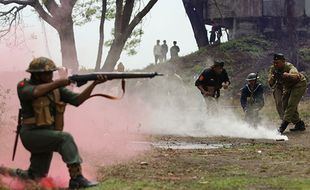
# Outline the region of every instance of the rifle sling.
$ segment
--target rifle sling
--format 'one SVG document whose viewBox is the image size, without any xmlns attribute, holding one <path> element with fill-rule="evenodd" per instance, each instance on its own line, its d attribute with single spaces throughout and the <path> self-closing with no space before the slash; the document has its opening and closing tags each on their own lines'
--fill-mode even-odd
<svg viewBox="0 0 310 190">
<path fill-rule="evenodd" d="M 105 94 L 95 94 L 91 95 L 88 99 L 94 97 L 100 96 L 101 97 L 107 98 L 113 100 L 117 100 L 122 99 L 125 93 L 125 81 L 126 80 L 122 79 L 121 84 L 123 93 L 122 94 L 120 97 L 117 97 Z"/>
</svg>

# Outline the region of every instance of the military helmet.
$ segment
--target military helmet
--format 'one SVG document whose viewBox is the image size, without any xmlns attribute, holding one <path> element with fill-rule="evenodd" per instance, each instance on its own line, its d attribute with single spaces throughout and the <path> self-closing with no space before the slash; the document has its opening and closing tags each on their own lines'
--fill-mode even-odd
<svg viewBox="0 0 310 190">
<path fill-rule="evenodd" d="M 256 80 L 260 78 L 259 77 L 257 73 L 252 73 L 248 74 L 248 75 L 246 79 L 246 81 Z"/>
<path fill-rule="evenodd" d="M 58 69 L 55 64 L 51 59 L 44 57 L 37 57 L 39 58 L 34 58 L 30 63 L 28 69 L 25 71 L 32 73 L 41 72 L 56 71 Z"/>
</svg>

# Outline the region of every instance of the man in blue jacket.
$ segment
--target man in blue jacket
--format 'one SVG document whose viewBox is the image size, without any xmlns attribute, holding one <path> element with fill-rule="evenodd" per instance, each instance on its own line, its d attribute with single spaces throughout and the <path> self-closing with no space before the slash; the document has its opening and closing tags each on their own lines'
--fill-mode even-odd
<svg viewBox="0 0 310 190">
<path fill-rule="evenodd" d="M 253 126 L 256 127 L 259 122 L 259 116 L 258 112 L 263 108 L 264 104 L 264 95 L 263 97 L 264 92 L 262 84 L 258 83 L 257 81 L 259 77 L 256 73 L 250 73 L 247 77 L 246 79 L 247 83 L 241 90 L 241 95 L 240 102 L 244 112 L 245 112 L 245 120 Z"/>
</svg>

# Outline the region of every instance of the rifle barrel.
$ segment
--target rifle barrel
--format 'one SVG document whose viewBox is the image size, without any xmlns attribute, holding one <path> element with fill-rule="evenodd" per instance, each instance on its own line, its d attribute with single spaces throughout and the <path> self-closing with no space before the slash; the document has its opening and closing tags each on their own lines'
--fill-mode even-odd
<svg viewBox="0 0 310 190">
<path fill-rule="evenodd" d="M 95 72 L 93 73 L 77 75 L 73 75 L 69 77 L 69 81 L 70 80 L 77 82 L 78 86 L 80 86 L 84 84 L 88 81 L 94 80 L 98 79 L 98 75 L 102 75 L 106 76 L 107 80 L 120 79 L 125 79 L 144 78 L 152 78 L 156 76 L 162 76 L 164 75 L 156 72 Z"/>
</svg>

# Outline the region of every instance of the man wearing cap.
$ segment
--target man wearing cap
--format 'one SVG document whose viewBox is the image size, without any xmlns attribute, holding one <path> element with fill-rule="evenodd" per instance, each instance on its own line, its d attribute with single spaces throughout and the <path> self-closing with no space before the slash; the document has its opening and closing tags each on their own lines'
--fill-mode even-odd
<svg viewBox="0 0 310 190">
<path fill-rule="evenodd" d="M 212 111 L 210 109 L 216 105 L 212 103 L 220 97 L 220 89 L 222 88 L 227 89 L 230 84 L 230 81 L 228 75 L 226 71 L 223 67 L 224 67 L 224 62 L 220 61 L 215 61 L 213 65 L 209 68 L 205 69 L 200 75 L 196 81 L 195 84 L 205 99 L 207 105 L 208 111 Z"/>
<path fill-rule="evenodd" d="M 290 123 L 292 123 L 296 126 L 293 128 L 289 131 L 305 131 L 305 126 L 304 122 L 300 119 L 298 111 L 298 105 L 302 97 L 305 92 L 307 84 L 305 76 L 299 72 L 294 66 L 294 65 L 286 61 L 284 55 L 280 53 L 275 53 L 273 60 L 273 65 L 270 67 L 268 79 L 269 84 L 272 88 L 275 84 L 279 83 L 283 85 L 283 91 L 282 100 L 283 112 L 284 112 L 281 125 L 278 130 L 282 134 Z"/>
<path fill-rule="evenodd" d="M 17 86 L 17 90 L 21 108 L 22 125 L 20 135 L 21 140 L 25 148 L 31 153 L 29 170 L 16 169 L 14 172 L 17 176 L 28 179 L 38 180 L 47 176 L 52 158 L 53 152 L 57 152 L 61 155 L 62 159 L 67 165 L 70 176 L 69 188 L 74 189 L 88 187 L 96 185 L 96 183 L 88 181 L 82 174 L 81 166 L 82 160 L 79 154 L 77 146 L 71 134 L 62 131 L 63 127 L 63 116 L 65 109 L 66 103 L 76 106 L 80 105 L 89 98 L 91 93 L 96 85 L 105 82 L 106 78 L 102 75 L 98 75 L 98 80 L 95 81 L 79 94 L 71 91 L 66 88 L 71 82 L 67 77 L 53 80 L 53 71 L 56 71 L 57 69 L 53 61 L 44 57 L 40 57 L 32 60 L 27 70 L 31 75 L 30 79 L 25 79 L 19 82 Z"/>
<path fill-rule="evenodd" d="M 260 78 L 259 77 L 257 73 L 250 73 L 247 77 L 246 79 L 247 83 L 241 90 L 241 95 L 240 102 L 244 112 L 245 112 L 245 120 L 249 123 L 256 127 L 259 122 L 259 110 L 263 109 L 264 103 L 264 90 L 262 84 L 261 84 L 256 81 Z"/>
</svg>

